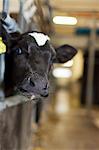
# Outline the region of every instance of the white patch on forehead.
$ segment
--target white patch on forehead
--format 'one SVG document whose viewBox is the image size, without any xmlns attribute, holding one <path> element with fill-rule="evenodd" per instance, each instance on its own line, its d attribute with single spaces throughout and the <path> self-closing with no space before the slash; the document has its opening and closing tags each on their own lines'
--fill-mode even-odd
<svg viewBox="0 0 99 150">
<path fill-rule="evenodd" d="M 36 41 L 39 46 L 41 46 L 45 45 L 46 41 L 51 39 L 46 35 L 45 35 L 42 33 L 32 32 L 34 33 L 29 33 L 29 35 L 33 37 L 33 39 L 34 37 Z"/>
</svg>

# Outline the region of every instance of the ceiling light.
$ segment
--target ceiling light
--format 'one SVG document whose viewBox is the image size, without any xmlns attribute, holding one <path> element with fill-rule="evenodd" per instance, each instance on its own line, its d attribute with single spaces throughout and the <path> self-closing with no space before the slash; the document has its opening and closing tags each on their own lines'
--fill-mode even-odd
<svg viewBox="0 0 99 150">
<path fill-rule="evenodd" d="M 73 63 L 73 60 L 71 60 L 67 62 L 62 65 L 64 67 L 72 67 Z"/>
<path fill-rule="evenodd" d="M 53 22 L 56 24 L 60 24 L 63 25 L 61 24 L 66 25 L 73 25 L 77 24 L 77 19 L 75 17 L 71 17 L 61 16 L 56 16 L 53 18 Z"/>
<path fill-rule="evenodd" d="M 55 68 L 52 73 L 53 73 L 53 76 L 57 78 L 70 78 L 72 75 L 72 71 L 70 69 L 64 68 Z"/>
</svg>

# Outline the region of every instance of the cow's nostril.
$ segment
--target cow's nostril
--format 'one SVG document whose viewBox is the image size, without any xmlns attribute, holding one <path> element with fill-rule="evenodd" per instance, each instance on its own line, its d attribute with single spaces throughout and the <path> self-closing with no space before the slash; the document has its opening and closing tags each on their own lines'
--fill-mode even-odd
<svg viewBox="0 0 99 150">
<path fill-rule="evenodd" d="M 31 86 L 35 86 L 35 83 L 33 82 L 31 78 L 30 79 L 30 84 Z"/>
<path fill-rule="evenodd" d="M 45 90 L 48 89 L 48 85 L 47 83 L 43 89 Z"/>
</svg>

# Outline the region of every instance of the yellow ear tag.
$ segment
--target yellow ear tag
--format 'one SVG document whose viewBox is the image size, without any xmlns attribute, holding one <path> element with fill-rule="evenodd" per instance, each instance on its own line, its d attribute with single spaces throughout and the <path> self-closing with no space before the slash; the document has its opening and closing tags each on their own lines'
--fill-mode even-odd
<svg viewBox="0 0 99 150">
<path fill-rule="evenodd" d="M 2 37 L 0 37 L 0 54 L 7 52 L 6 51 L 6 46 L 3 42 Z"/>
</svg>

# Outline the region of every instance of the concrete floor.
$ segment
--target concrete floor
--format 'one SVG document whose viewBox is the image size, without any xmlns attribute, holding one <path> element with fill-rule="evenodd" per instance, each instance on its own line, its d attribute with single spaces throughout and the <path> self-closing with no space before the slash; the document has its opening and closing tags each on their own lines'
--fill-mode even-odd
<svg viewBox="0 0 99 150">
<path fill-rule="evenodd" d="M 47 111 L 43 112 L 41 122 L 41 124 L 39 128 L 35 133 L 33 137 L 33 146 L 34 146 L 33 150 L 99 150 L 99 128 L 97 128 L 93 122 L 93 118 L 89 117 L 88 118 L 87 112 L 85 109 L 78 107 L 67 109 L 67 107 L 66 106 L 67 111 L 61 112 L 57 112 L 60 110 L 56 109 L 49 109 L 49 111 Z M 54 108 L 56 107 L 57 103 L 56 103 Z M 62 99 L 62 94 L 61 97 Z M 66 100 L 67 102 L 67 99 Z"/>
</svg>

